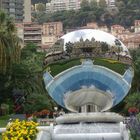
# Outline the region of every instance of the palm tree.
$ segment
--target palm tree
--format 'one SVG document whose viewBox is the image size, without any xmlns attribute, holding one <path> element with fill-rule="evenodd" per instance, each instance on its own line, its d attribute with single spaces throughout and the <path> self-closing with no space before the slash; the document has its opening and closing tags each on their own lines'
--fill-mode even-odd
<svg viewBox="0 0 140 140">
<path fill-rule="evenodd" d="M 13 63 L 18 62 L 19 62 L 20 58 L 20 47 L 21 49 L 20 45 L 19 40 L 16 34 L 16 29 L 13 21 L 10 17 L 6 17 L 8 16 L 2 11 L 0 11 L 0 73 L 5 74 L 6 74 L 7 71 L 11 69 Z"/>
</svg>

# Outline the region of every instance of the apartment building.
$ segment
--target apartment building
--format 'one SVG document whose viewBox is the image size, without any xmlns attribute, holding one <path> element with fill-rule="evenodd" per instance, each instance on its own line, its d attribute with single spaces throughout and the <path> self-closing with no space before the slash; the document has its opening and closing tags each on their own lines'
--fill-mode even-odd
<svg viewBox="0 0 140 140">
<path fill-rule="evenodd" d="M 76 10 L 80 9 L 81 0 L 69 0 L 68 3 L 67 10 L 73 10 L 71 9 Z"/>
<path fill-rule="evenodd" d="M 124 40 L 124 44 L 128 47 L 127 48 L 131 49 L 135 49 L 139 47 L 140 47 L 140 33 L 135 33 L 134 32 L 133 37 L 129 37 L 128 39 Z"/>
<path fill-rule="evenodd" d="M 67 5 L 67 1 L 66 3 L 67 0 L 53 0 L 49 3 L 46 3 L 46 11 L 49 12 L 53 12 L 66 10 Z"/>
<path fill-rule="evenodd" d="M 118 36 L 116 35 L 121 34 L 125 32 L 125 28 L 123 26 L 119 25 L 112 25 L 111 28 L 111 32 L 114 36 Z"/>
<path fill-rule="evenodd" d="M 61 36 L 61 35 L 63 32 L 63 23 L 61 22 L 47 22 L 49 23 L 44 23 L 43 26 L 42 30 L 44 35 L 50 36 L 53 35 L 57 36 Z"/>
<path fill-rule="evenodd" d="M 42 39 L 42 44 L 43 48 L 48 48 L 52 46 L 63 34 L 63 26 L 62 22 L 47 22 L 49 23 L 44 23 L 42 27 L 42 34 L 43 32 Z"/>
<path fill-rule="evenodd" d="M 7 14 L 15 20 L 15 22 L 23 22 L 25 19 L 26 23 L 27 21 L 31 21 L 31 0 L 0 0 L 0 8 L 4 10 Z"/>
<path fill-rule="evenodd" d="M 24 0 L 24 20 L 22 21 L 27 22 L 31 22 L 31 11 L 32 5 L 31 4 L 31 0 Z"/>
<path fill-rule="evenodd" d="M 107 0 L 107 5 L 110 7 L 115 7 L 115 0 Z"/>
<path fill-rule="evenodd" d="M 42 26 L 35 23 L 24 23 L 24 45 L 28 44 L 29 43 L 33 43 L 40 47 L 42 46 Z"/>
<path fill-rule="evenodd" d="M 51 0 L 51 2 L 50 3 L 46 3 L 46 11 L 49 12 L 53 12 L 67 10 L 76 10 L 80 9 L 80 6 L 81 0 Z"/>
</svg>

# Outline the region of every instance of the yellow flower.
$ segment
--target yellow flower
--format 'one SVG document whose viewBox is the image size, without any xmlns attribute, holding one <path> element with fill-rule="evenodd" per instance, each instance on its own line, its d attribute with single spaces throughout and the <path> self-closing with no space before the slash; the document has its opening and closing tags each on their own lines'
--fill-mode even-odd
<svg viewBox="0 0 140 140">
<path fill-rule="evenodd" d="M 36 126 L 38 126 L 38 124 L 32 121 L 28 122 L 30 121 L 20 121 L 17 119 L 11 123 L 11 125 L 6 128 L 6 132 L 2 134 L 2 136 L 3 140 L 23 140 L 27 139 L 28 140 L 33 140 L 30 138 L 34 138 L 32 137 L 36 136 L 37 132 L 38 132 Z"/>
</svg>

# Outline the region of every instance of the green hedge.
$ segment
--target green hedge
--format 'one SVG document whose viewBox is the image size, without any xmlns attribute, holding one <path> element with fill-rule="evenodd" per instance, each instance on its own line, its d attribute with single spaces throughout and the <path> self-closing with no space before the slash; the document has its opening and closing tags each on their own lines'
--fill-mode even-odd
<svg viewBox="0 0 140 140">
<path fill-rule="evenodd" d="M 45 70 L 49 69 L 50 73 L 54 76 L 60 73 L 65 70 L 74 66 L 79 65 L 81 64 L 80 59 L 74 59 L 70 60 L 62 61 L 51 64 L 47 66 Z M 95 65 L 99 65 L 104 66 L 118 73 L 123 75 L 126 69 L 127 65 L 128 64 L 124 64 L 120 62 L 114 60 L 108 59 L 95 58 L 93 61 L 93 62 Z"/>
</svg>

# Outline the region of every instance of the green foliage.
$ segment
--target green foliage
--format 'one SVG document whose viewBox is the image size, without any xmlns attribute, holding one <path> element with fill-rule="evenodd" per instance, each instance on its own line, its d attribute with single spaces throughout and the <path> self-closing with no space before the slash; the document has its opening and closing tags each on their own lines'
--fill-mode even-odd
<svg viewBox="0 0 140 140">
<path fill-rule="evenodd" d="M 45 96 L 46 95 L 36 94 L 32 94 L 29 96 L 27 96 L 26 103 L 24 106 L 24 111 L 29 114 L 33 113 L 37 111 L 39 111 L 43 109 L 53 110 L 51 103 L 50 99 L 49 101 L 47 95 Z"/>
<path fill-rule="evenodd" d="M 134 24 L 134 20 L 139 19 L 140 19 L 140 8 L 139 10 L 140 5 L 140 1 L 138 0 L 117 0 L 116 3 L 117 7 L 118 5 L 119 13 L 117 15 L 117 19 L 114 20 L 119 22 L 116 23 L 119 23 L 123 25 L 124 26 L 130 26 Z"/>
<path fill-rule="evenodd" d="M 53 64 L 48 65 L 46 69 L 50 68 L 49 69 L 50 73 L 54 76 L 65 70 L 74 66 L 79 65 L 81 64 L 80 59 L 73 59 L 71 60 L 65 61 L 53 63 Z M 126 64 L 119 63 L 118 61 L 108 60 L 106 59 L 94 58 L 94 63 L 95 65 L 99 65 L 104 66 L 108 68 L 121 74 L 124 74 L 126 68 Z"/>
<path fill-rule="evenodd" d="M 139 109 L 140 107 L 140 93 L 130 93 L 126 98 L 125 100 L 127 109 L 131 107 L 135 107 Z"/>
<path fill-rule="evenodd" d="M 33 44 L 29 44 L 24 48 L 22 49 L 21 56 L 21 60 L 20 64 L 16 64 L 14 67 L 12 75 L 12 81 L 13 86 L 15 89 L 19 89 L 23 91 L 25 96 L 25 101 L 23 105 L 24 111 L 26 113 L 33 113 L 34 111 L 38 111 L 45 108 L 50 109 L 52 109 L 52 106 L 53 104 L 48 96 L 44 87 L 42 75 L 43 75 L 43 70 L 42 72 L 43 66 L 43 62 L 45 55 L 45 53 L 39 52 L 37 52 L 37 46 L 36 46 Z"/>
<path fill-rule="evenodd" d="M 8 115 L 6 116 L 1 116 L 0 119 L 0 128 L 3 127 L 5 127 L 6 126 L 8 121 L 10 117 Z"/>
<path fill-rule="evenodd" d="M 38 12 L 42 12 L 46 10 L 45 6 L 46 5 L 42 3 L 38 3 L 37 7 L 36 8 L 36 9 Z"/>
<path fill-rule="evenodd" d="M 130 129 L 131 134 L 131 138 L 134 140 L 140 140 L 140 137 L 139 137 L 134 129 Z"/>
<path fill-rule="evenodd" d="M 20 59 L 20 41 L 16 34 L 16 31 L 15 26 L 13 20 L 6 15 L 3 11 L 0 11 L 0 74 L 4 74 L 4 75 L 8 72 L 12 72 L 10 71 L 12 67 L 13 62 L 14 63 L 18 63 Z"/>
<path fill-rule="evenodd" d="M 81 3 L 82 8 L 81 9 L 76 11 L 72 10 L 68 11 L 62 11 L 51 13 L 43 13 L 45 12 L 39 13 L 35 13 L 33 14 L 34 20 L 34 21 L 38 21 L 40 23 L 54 21 L 62 21 L 64 26 L 64 28 L 70 28 L 83 26 L 87 25 L 85 24 L 92 21 L 100 20 L 101 15 L 104 13 L 104 9 L 100 7 L 95 4 L 97 2 L 92 1 L 91 4 L 88 2 L 84 0 L 83 3 L 82 5 Z"/>
<path fill-rule="evenodd" d="M 18 89 L 18 90 L 23 92 L 24 96 L 24 102 L 21 104 L 24 110 L 21 110 L 21 113 L 29 112 L 45 108 L 52 109 L 53 103 L 47 94 L 43 83 L 43 77 L 42 79 L 43 71 L 43 62 L 45 55 L 45 53 L 39 52 L 37 51 L 38 47 L 33 44 L 29 44 L 21 50 L 22 49 L 16 50 L 18 49 L 13 47 L 17 44 L 13 44 L 11 43 L 16 43 L 13 39 L 14 35 L 16 39 L 16 34 L 15 34 L 10 21 L 7 22 L 9 26 L 5 25 L 4 27 L 8 29 L 7 33 L 11 32 L 8 36 L 2 36 L 3 34 L 0 34 L 1 35 L 3 40 L 8 39 L 10 47 L 12 46 L 16 52 L 17 53 L 8 53 L 10 59 L 11 57 L 12 61 L 12 66 L 9 71 L 8 67 L 11 63 L 4 63 L 6 64 L 10 64 L 6 66 L 2 64 L 1 68 L 7 69 L 6 74 L 4 73 L 0 73 L 0 94 L 1 92 L 0 101 L 0 106 L 2 102 L 3 103 L 7 103 L 10 107 L 10 112 L 14 111 L 13 110 L 13 89 Z M 9 46 L 3 45 L 1 48 L 7 52 L 9 51 Z M 2 22 L 4 19 L 5 14 L 2 14 L 2 16 L 0 16 Z M 3 28 L 0 28 L 0 33 L 3 32 Z M 5 62 L 5 59 L 1 59 L 2 63 Z M 18 57 L 19 58 L 15 57 L 12 55 L 17 55 Z M 11 37 L 12 41 L 10 41 L 10 37 Z M 4 25 L 0 25 L 0 27 L 2 26 Z M 9 35 L 13 35 L 13 36 L 9 36 Z M 7 55 L 5 58 L 7 59 Z"/>
<path fill-rule="evenodd" d="M 81 9 L 84 11 L 88 11 L 89 10 L 90 4 L 88 0 L 82 0 L 81 5 Z"/>
<path fill-rule="evenodd" d="M 100 0 L 99 4 L 97 4 L 96 0 L 91 0 L 91 2 L 86 1 L 88 0 L 83 0 L 83 1 L 81 4 L 81 9 L 80 9 L 76 11 L 72 10 L 68 11 L 62 11 L 51 13 L 46 13 L 42 12 L 36 13 L 33 14 L 34 20 L 34 21 L 38 21 L 40 23 L 54 21 L 62 21 L 64 26 L 64 29 L 69 28 L 79 27 L 84 26 L 89 22 L 93 22 L 94 21 L 98 23 L 100 25 L 105 24 L 108 26 L 115 24 L 120 24 L 124 26 L 125 27 L 129 27 L 133 25 L 134 24 L 134 20 L 139 19 L 140 19 L 140 8 L 139 10 L 140 5 L 140 1 L 138 0 L 117 0 L 116 2 L 116 6 L 118 6 L 113 8 L 113 9 L 108 8 L 105 2 L 105 0 Z"/>
<path fill-rule="evenodd" d="M 106 1 L 105 0 L 101 0 L 99 1 L 99 5 L 102 9 L 103 8 L 107 7 Z"/>
<path fill-rule="evenodd" d="M 99 65 L 104 66 L 110 69 L 123 75 L 126 69 L 126 66 L 128 65 L 118 62 L 112 60 L 112 62 L 110 59 L 110 61 L 107 59 L 103 59 L 95 58 L 94 62 L 95 66 L 96 64 Z"/>
<path fill-rule="evenodd" d="M 52 64 L 48 65 L 47 68 L 49 67 L 50 69 L 51 74 L 54 76 L 67 69 L 77 65 L 80 65 L 81 63 L 79 59 L 74 59 L 72 60 L 59 62 Z"/>
<path fill-rule="evenodd" d="M 132 92 L 140 92 L 140 83 L 139 85 L 140 81 L 140 77 L 139 79 L 140 75 L 140 47 L 135 50 L 130 50 L 131 55 L 133 59 L 134 69 L 134 77 L 132 85 L 132 90 L 131 88 Z"/>
<path fill-rule="evenodd" d="M 20 43 L 20 42 L 16 34 L 16 30 L 13 22 L 4 12 L 0 12 L 0 95 L 0 106 L 3 102 L 4 103 L 10 106 L 9 111 L 12 112 L 14 107 L 13 98 L 13 89 L 18 89 L 18 90 L 23 92 L 24 94 L 24 102 L 20 105 L 22 105 L 24 109 L 21 113 L 33 111 L 46 108 L 51 109 L 53 105 L 53 103 L 48 96 L 44 87 L 42 76 L 43 74 L 43 62 L 45 55 L 45 53 L 39 52 L 37 52 L 38 47 L 33 44 L 29 44 L 21 50 Z"/>
</svg>

